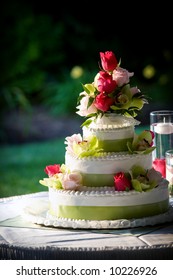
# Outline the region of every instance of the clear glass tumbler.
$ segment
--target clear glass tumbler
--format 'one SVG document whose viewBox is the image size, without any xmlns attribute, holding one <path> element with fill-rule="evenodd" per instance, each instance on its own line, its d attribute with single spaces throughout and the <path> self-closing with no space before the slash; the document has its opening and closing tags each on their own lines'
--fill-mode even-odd
<svg viewBox="0 0 173 280">
<path fill-rule="evenodd" d="M 150 128 L 154 133 L 154 139 L 153 144 L 156 148 L 155 149 L 152 153 L 153 157 L 153 161 L 154 167 L 160 171 L 159 168 L 163 167 L 162 168 L 162 173 L 163 177 L 166 177 L 166 165 L 165 163 L 166 151 L 173 149 L 173 110 L 160 110 L 158 111 L 154 111 L 150 112 Z"/>
</svg>

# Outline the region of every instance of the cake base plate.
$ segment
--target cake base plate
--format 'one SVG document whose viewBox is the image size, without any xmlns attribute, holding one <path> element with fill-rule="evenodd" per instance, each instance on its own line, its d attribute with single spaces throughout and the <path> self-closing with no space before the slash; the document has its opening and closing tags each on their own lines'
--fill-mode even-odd
<svg viewBox="0 0 173 280">
<path fill-rule="evenodd" d="M 49 210 L 48 198 L 44 198 L 46 199 L 37 200 L 37 202 L 31 204 L 24 208 L 23 215 L 26 220 L 33 223 L 44 226 L 49 227 L 61 228 L 84 229 L 116 229 L 140 227 L 151 226 L 173 221 L 173 198 L 170 199 L 170 203 L 168 211 L 162 214 L 157 215 L 138 219 L 134 219 L 106 220 L 99 220 L 101 221 L 93 220 L 77 220 L 62 218 L 56 218 L 49 214 Z"/>
</svg>

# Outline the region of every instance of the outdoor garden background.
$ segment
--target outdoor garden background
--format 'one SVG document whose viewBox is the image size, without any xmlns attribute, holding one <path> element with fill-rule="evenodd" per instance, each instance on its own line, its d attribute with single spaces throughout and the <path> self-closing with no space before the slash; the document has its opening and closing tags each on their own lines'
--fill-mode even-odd
<svg viewBox="0 0 173 280">
<path fill-rule="evenodd" d="M 80 125 L 83 121 L 76 113 L 77 98 L 82 89 L 81 84 L 91 82 L 98 70 L 99 55 L 100 51 L 112 50 L 121 61 L 121 66 L 134 73 L 133 82 L 148 98 L 150 104 L 145 106 L 138 118 L 141 122 L 142 128 L 149 127 L 149 111 L 163 109 L 173 109 L 172 103 L 173 85 L 173 57 L 171 19 L 171 8 L 167 5 L 159 7 L 157 2 L 157 12 L 146 3 L 140 4 L 134 8 L 125 4 L 112 6 L 111 3 L 97 5 L 94 9 L 91 1 L 82 1 L 80 7 L 78 3 L 61 3 L 61 9 L 58 3 L 51 1 L 45 4 L 39 1 L 8 1 L 1 2 L 0 17 L 0 123 L 0 197 L 4 197 L 46 190 L 38 181 L 45 176 L 44 169 L 46 165 L 57 163 L 63 163 L 65 150 L 64 143 L 64 137 L 81 131 Z"/>
</svg>

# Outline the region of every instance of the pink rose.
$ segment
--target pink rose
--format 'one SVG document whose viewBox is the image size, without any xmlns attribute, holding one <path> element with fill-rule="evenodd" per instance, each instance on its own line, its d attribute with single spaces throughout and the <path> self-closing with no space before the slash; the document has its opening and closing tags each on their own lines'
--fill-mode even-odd
<svg viewBox="0 0 173 280">
<path fill-rule="evenodd" d="M 110 106 L 113 105 L 114 101 L 114 99 L 109 97 L 105 94 L 104 93 L 100 93 L 100 94 L 96 96 L 94 103 L 95 107 L 99 110 L 105 112 L 110 110 Z"/>
<path fill-rule="evenodd" d="M 95 86 L 99 92 L 104 92 L 109 93 L 113 92 L 116 88 L 117 86 L 116 82 L 112 79 L 112 77 L 109 73 L 102 71 L 100 71 L 96 77 L 94 83 Z"/>
<path fill-rule="evenodd" d="M 106 71 L 112 71 L 116 68 L 118 63 L 116 58 L 113 52 L 111 51 L 106 51 L 105 53 L 101 52 L 100 53 L 101 62 L 102 68 Z"/>
<path fill-rule="evenodd" d="M 133 73 L 129 73 L 127 70 L 120 67 L 117 67 L 113 72 L 112 76 L 114 81 L 116 81 L 117 85 L 120 87 L 128 83 L 129 83 L 129 78 L 133 76 L 135 74 Z"/>
<path fill-rule="evenodd" d="M 47 175 L 48 173 L 49 178 L 50 177 L 58 173 L 61 173 L 60 166 L 60 164 L 56 164 L 47 166 L 46 167 L 44 170 Z"/>
<path fill-rule="evenodd" d="M 81 186 L 82 182 L 82 177 L 80 173 L 74 172 L 70 174 L 66 173 L 62 178 L 62 184 L 64 189 L 69 190 L 76 190 Z"/>
<path fill-rule="evenodd" d="M 153 168 L 157 171 L 159 171 L 162 175 L 162 177 L 166 178 L 166 163 L 165 159 L 158 159 L 158 158 L 154 160 L 153 163 Z"/>
<path fill-rule="evenodd" d="M 118 172 L 120 173 L 117 173 L 114 177 L 115 190 L 120 191 L 127 191 L 131 189 L 132 188 L 131 181 L 127 178 L 123 172 Z"/>
</svg>

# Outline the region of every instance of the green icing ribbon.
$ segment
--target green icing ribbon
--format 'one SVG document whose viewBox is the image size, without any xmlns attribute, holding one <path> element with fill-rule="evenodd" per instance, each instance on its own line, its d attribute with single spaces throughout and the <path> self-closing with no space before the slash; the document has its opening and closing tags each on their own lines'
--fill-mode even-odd
<svg viewBox="0 0 173 280">
<path fill-rule="evenodd" d="M 133 138 L 127 138 L 125 139 L 109 140 L 103 140 L 103 141 L 99 139 L 98 140 L 98 148 L 100 148 L 104 150 L 104 152 L 121 152 L 126 151 L 128 150 L 127 146 L 127 142 L 132 142 Z"/>
<path fill-rule="evenodd" d="M 59 218 L 77 219 L 92 220 L 110 220 L 125 219 L 140 218 L 157 215 L 166 212 L 168 209 L 169 201 L 168 199 L 164 200 L 165 201 L 150 204 L 131 206 L 75 206 L 57 205 L 57 207 L 56 211 L 54 210 L 50 207 L 50 214 Z"/>
<path fill-rule="evenodd" d="M 110 187 L 114 186 L 114 175 L 116 174 L 87 174 L 81 173 L 83 182 L 83 185 L 86 186 L 90 187 L 90 186 L 95 187 L 108 186 L 112 186 Z"/>
</svg>

